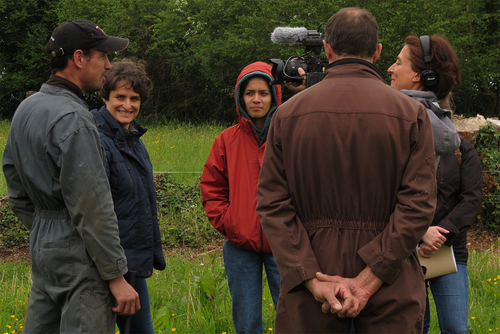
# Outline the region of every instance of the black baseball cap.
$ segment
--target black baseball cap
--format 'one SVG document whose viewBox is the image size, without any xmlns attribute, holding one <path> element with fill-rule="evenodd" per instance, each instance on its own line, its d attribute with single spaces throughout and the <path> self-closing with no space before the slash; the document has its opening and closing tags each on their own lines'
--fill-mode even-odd
<svg viewBox="0 0 500 334">
<path fill-rule="evenodd" d="M 89 20 L 70 20 L 61 24 L 53 31 L 48 44 L 47 49 L 52 57 L 58 57 L 74 53 L 77 50 L 88 50 L 95 48 L 102 51 L 111 52 L 117 52 L 126 49 L 130 41 L 125 38 L 115 37 L 106 35 L 102 29 L 98 27 L 95 23 Z"/>
</svg>

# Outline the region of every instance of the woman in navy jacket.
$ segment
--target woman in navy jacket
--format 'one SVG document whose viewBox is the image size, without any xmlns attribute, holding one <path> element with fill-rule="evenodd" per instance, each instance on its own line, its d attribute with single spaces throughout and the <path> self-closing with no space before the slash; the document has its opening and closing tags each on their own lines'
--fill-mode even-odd
<svg viewBox="0 0 500 334">
<path fill-rule="evenodd" d="M 99 110 L 92 110 L 99 130 L 101 142 L 106 154 L 106 171 L 111 187 L 115 210 L 118 220 L 121 244 L 125 251 L 129 271 L 136 271 L 135 288 L 140 298 L 141 310 L 132 316 L 131 333 L 154 333 L 150 308 L 148 288 L 145 279 L 152 275 L 153 269 L 164 270 L 165 266 L 157 215 L 155 190 L 154 186 L 152 166 L 147 150 L 140 138 L 147 130 L 135 121 L 142 102 L 146 100 L 152 87 L 151 81 L 147 76 L 144 66 L 128 60 L 122 60 L 113 64 L 106 77 L 101 93 L 105 105 Z M 120 331 L 124 330 L 126 317 L 117 316 L 117 321 Z"/>
</svg>

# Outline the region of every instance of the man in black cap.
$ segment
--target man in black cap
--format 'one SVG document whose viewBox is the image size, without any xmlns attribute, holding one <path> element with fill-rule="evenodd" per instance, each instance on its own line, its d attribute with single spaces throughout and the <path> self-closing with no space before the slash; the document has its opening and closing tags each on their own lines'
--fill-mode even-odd
<svg viewBox="0 0 500 334">
<path fill-rule="evenodd" d="M 102 151 L 94 118 L 88 110 L 83 94 L 99 90 L 103 83 L 105 74 L 112 67 L 106 53 L 124 50 L 128 45 L 128 39 L 108 36 L 93 22 L 85 20 L 63 22 L 54 30 L 46 49 L 51 58 L 52 75 L 39 91 L 26 99 L 20 104 L 14 115 L 3 157 L 3 168 L 7 182 L 9 205 L 30 231 L 30 247 L 32 263 L 32 286 L 23 333 L 81 333 L 115 333 L 115 314 L 130 315 L 141 309 L 138 295 L 122 276 L 127 272 L 126 257 L 120 244 L 118 227 L 110 190 L 103 163 L 105 157 Z"/>
</svg>

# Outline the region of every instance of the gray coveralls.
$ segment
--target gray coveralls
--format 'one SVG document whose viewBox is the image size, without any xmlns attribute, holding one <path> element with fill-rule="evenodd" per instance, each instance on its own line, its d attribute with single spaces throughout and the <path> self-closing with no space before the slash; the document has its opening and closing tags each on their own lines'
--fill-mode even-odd
<svg viewBox="0 0 500 334">
<path fill-rule="evenodd" d="M 40 91 L 22 102 L 14 115 L 2 161 L 8 188 L 9 205 L 30 231 L 30 247 L 32 262 L 32 287 L 23 333 L 115 333 L 115 316 L 111 309 L 115 303 L 107 281 L 121 276 L 127 272 L 127 264 L 123 249 L 120 245 L 118 226 L 108 182 L 103 165 L 104 158 L 94 118 L 88 110 L 85 102 L 68 90 L 44 84 Z"/>
</svg>

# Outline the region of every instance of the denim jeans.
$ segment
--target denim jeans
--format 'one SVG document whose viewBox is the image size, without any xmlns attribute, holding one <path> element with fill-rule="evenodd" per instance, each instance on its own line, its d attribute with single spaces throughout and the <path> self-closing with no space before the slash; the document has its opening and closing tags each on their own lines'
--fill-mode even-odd
<svg viewBox="0 0 500 334">
<path fill-rule="evenodd" d="M 457 272 L 452 274 L 445 275 L 430 279 L 426 281 L 431 290 L 436 306 L 440 330 L 442 334 L 454 333 L 467 333 L 468 311 L 468 280 L 467 267 L 466 263 L 457 263 Z M 430 325 L 430 319 L 429 300 L 427 297 L 427 304 L 424 321 L 424 334 L 428 333 Z"/>
<path fill-rule="evenodd" d="M 247 333 L 263 333 L 262 308 L 263 301 L 262 296 L 263 283 L 262 266 L 264 265 L 271 294 L 275 309 L 278 301 L 280 285 L 280 275 L 272 253 L 259 253 L 254 251 L 241 249 L 235 246 L 228 241 L 225 241 L 223 248 L 224 263 L 230 291 L 232 299 L 232 308 L 233 322 L 235 329 L 238 334 Z"/>
<path fill-rule="evenodd" d="M 139 294 L 141 309 L 136 313 L 132 317 L 130 331 L 130 333 L 137 333 L 154 334 L 154 329 L 151 314 L 149 295 L 146 279 L 144 278 L 135 278 L 135 291 Z M 119 332 L 124 332 L 127 317 L 118 315 L 116 318 L 116 323 L 121 331 Z"/>
</svg>

